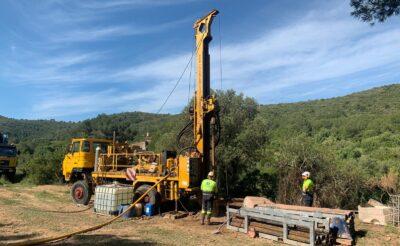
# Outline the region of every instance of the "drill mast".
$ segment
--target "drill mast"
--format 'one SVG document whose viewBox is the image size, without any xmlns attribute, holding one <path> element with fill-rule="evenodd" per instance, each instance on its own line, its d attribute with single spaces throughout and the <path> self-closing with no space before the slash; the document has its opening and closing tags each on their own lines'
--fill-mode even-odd
<svg viewBox="0 0 400 246">
<path fill-rule="evenodd" d="M 204 172 L 201 176 L 205 177 L 208 171 L 215 169 L 215 145 L 214 136 L 210 126 L 215 122 L 214 113 L 216 109 L 216 99 L 211 95 L 210 88 L 210 65 L 209 44 L 212 39 L 211 32 L 211 25 L 214 17 L 219 13 L 217 10 L 213 10 L 204 17 L 196 21 L 194 25 L 195 32 L 196 52 L 196 69 L 197 73 L 196 82 L 196 88 L 194 104 L 194 135 L 195 147 L 202 160 L 202 165 Z"/>
</svg>

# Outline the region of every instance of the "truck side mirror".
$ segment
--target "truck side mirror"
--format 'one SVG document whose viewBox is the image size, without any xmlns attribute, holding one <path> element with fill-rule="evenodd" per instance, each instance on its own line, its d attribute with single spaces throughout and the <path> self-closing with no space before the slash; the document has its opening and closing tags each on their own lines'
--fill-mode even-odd
<svg viewBox="0 0 400 246">
<path fill-rule="evenodd" d="M 17 155 L 20 155 L 21 153 L 21 151 L 19 149 L 17 152 Z"/>
</svg>

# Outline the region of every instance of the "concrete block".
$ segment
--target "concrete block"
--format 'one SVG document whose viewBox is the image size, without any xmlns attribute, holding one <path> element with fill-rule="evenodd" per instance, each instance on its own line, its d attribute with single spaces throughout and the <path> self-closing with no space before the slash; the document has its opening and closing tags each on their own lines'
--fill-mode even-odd
<svg viewBox="0 0 400 246">
<path fill-rule="evenodd" d="M 387 225 L 388 215 L 389 215 L 391 210 L 389 207 L 385 206 L 365 207 L 358 206 L 358 214 L 360 221 L 364 222 L 365 223 L 370 223 L 378 225 Z"/>
<path fill-rule="evenodd" d="M 246 198 L 245 196 L 243 203 L 243 207 L 248 208 L 254 208 L 258 206 L 266 205 L 270 205 L 275 204 L 275 203 L 266 198 L 262 197 L 248 196 Z"/>
</svg>

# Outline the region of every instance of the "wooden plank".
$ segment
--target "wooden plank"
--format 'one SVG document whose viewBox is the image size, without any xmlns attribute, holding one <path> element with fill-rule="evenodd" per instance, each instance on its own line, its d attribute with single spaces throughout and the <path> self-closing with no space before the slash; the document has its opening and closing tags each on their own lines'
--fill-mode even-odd
<svg viewBox="0 0 400 246">
<path fill-rule="evenodd" d="M 275 241 L 279 241 L 279 237 L 267 234 L 260 232 L 258 233 L 259 237 L 264 238 Z"/>
<path fill-rule="evenodd" d="M 255 232 L 261 233 L 259 232 L 266 234 L 275 236 L 283 239 L 283 235 L 282 231 L 278 232 L 274 230 L 267 229 L 258 227 L 252 227 L 257 231 Z M 308 236 L 304 237 L 305 236 L 290 235 L 289 234 L 287 239 L 290 240 L 305 243 L 309 243 L 309 241 Z"/>
</svg>

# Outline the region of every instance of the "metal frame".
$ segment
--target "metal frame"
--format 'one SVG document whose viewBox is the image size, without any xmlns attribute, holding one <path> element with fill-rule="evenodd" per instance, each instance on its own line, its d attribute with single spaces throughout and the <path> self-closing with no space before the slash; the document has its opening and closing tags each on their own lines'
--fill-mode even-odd
<svg viewBox="0 0 400 246">
<path fill-rule="evenodd" d="M 390 195 L 390 199 L 389 203 L 390 209 L 390 214 L 388 215 L 390 223 L 394 226 L 399 227 L 400 227 L 400 195 Z"/>
<path fill-rule="evenodd" d="M 282 237 L 263 233 L 259 233 L 259 236 L 265 238 L 276 241 L 282 240 L 285 243 L 292 245 L 315 245 L 316 234 L 315 229 L 320 225 L 322 225 L 324 231 L 329 232 L 330 216 L 326 217 L 319 213 L 315 213 L 295 211 L 287 211 L 279 209 L 270 208 L 256 209 L 246 208 L 234 209 L 227 206 L 227 229 L 245 233 L 248 233 L 249 222 L 251 218 L 268 220 L 283 226 L 282 231 Z M 310 244 L 292 240 L 288 238 L 288 226 L 292 226 L 294 225 L 308 228 L 310 233 L 309 240 Z M 232 214 L 238 215 L 244 218 L 243 228 L 237 227 L 231 224 Z"/>
</svg>

